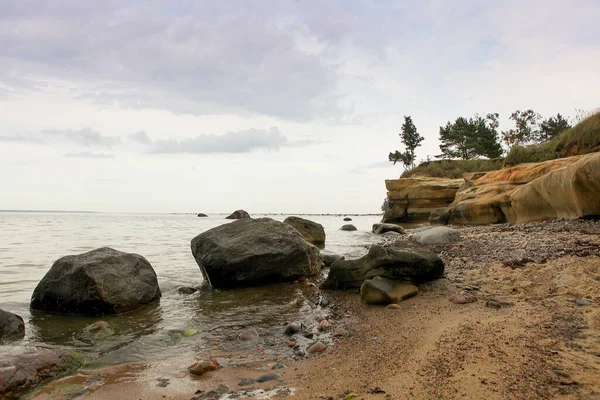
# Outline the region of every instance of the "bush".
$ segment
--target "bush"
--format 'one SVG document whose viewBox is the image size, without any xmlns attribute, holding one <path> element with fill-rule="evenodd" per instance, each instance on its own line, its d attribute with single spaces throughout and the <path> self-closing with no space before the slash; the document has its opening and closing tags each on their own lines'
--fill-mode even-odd
<svg viewBox="0 0 600 400">
<path fill-rule="evenodd" d="M 502 159 L 471 159 L 469 160 L 445 160 L 424 162 L 412 170 L 406 171 L 402 174 L 401 178 L 405 178 L 417 175 L 447 178 L 461 178 L 465 172 L 484 172 L 501 169 L 503 161 Z"/>
</svg>

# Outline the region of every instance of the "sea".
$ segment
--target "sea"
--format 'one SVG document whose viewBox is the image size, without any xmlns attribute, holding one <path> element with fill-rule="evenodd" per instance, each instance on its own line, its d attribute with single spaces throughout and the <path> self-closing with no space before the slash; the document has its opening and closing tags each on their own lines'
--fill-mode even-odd
<svg viewBox="0 0 600 400">
<path fill-rule="evenodd" d="M 172 357 L 192 359 L 203 352 L 227 354 L 226 361 L 235 364 L 261 359 L 279 359 L 293 355 L 285 344 L 283 329 L 288 322 L 300 321 L 310 328 L 318 316 L 327 316 L 327 307 L 309 296 L 300 283 L 231 290 L 215 290 L 204 284 L 202 274 L 191 253 L 190 242 L 196 235 L 222 224 L 230 223 L 225 214 L 215 214 L 200 218 L 193 214 L 126 214 L 59 212 L 0 212 L 0 308 L 22 316 L 26 326 L 25 339 L 0 343 L 0 356 L 20 346 L 66 347 L 86 354 L 88 366 L 97 367 L 133 362 L 151 362 Z M 104 246 L 144 256 L 156 271 L 162 295 L 160 302 L 123 315 L 96 317 L 61 315 L 30 311 L 29 304 L 33 290 L 55 261 L 62 256 L 78 254 Z M 321 252 L 340 254 L 352 260 L 366 254 L 371 245 L 380 242 L 381 238 L 371 232 L 372 225 L 381 219 L 381 215 L 349 215 L 351 222 L 342 221 L 345 215 L 301 215 L 323 225 L 326 233 L 326 243 Z M 107 321 L 116 334 L 100 340 L 92 339 L 82 333 L 86 326 L 100 320 Z M 248 329 L 255 329 L 261 335 L 257 344 L 238 340 L 238 334 Z M 282 221 L 289 215 L 255 214 L 254 218 L 267 217 Z M 177 290 L 183 287 L 201 287 L 196 293 L 184 295 Z M 348 223 L 355 225 L 358 231 L 341 231 L 339 227 Z"/>
</svg>

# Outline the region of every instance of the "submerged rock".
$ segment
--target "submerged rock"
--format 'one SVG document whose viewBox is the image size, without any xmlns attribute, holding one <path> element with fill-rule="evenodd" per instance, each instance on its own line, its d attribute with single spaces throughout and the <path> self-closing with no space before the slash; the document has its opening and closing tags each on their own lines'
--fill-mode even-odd
<svg viewBox="0 0 600 400">
<path fill-rule="evenodd" d="M 292 281 L 304 276 L 314 276 L 320 271 L 322 262 L 318 248 L 307 242 L 298 231 L 289 225 L 269 218 L 245 219 L 222 225 L 200 234 L 191 241 L 191 251 L 205 278 L 215 288 L 226 288 L 264 285 L 277 282 Z"/>
<path fill-rule="evenodd" d="M 453 243 L 459 241 L 461 237 L 460 235 L 460 231 L 458 230 L 446 227 L 435 227 L 413 234 L 410 239 L 420 244 L 426 245 L 433 244 L 444 244 Z"/>
<path fill-rule="evenodd" d="M 404 229 L 400 226 L 398 225 L 387 223 L 375 223 L 372 227 L 372 232 L 376 234 L 383 234 L 387 232 L 395 232 L 400 234 L 404 234 L 405 233 Z"/>
<path fill-rule="evenodd" d="M 386 305 L 392 303 L 397 303 L 403 300 L 418 295 L 418 288 L 412 282 L 406 281 L 397 281 L 382 277 L 377 276 L 373 278 L 365 280 L 360 289 L 361 299 L 368 304 L 381 304 Z"/>
<path fill-rule="evenodd" d="M 298 231 L 304 237 L 306 241 L 315 245 L 321 245 L 325 244 L 326 236 L 324 229 L 322 225 L 317 223 L 300 217 L 291 216 L 286 218 L 283 222 L 290 225 Z"/>
<path fill-rule="evenodd" d="M 45 381 L 51 380 L 73 372 L 83 364 L 85 358 L 82 354 L 72 351 L 60 349 L 34 348 L 28 348 L 24 349 L 17 349 L 0 359 L 0 398 L 5 399 L 16 399 L 32 390 Z"/>
<path fill-rule="evenodd" d="M 34 290 L 31 300 L 31 309 L 59 313 L 92 315 L 111 314 L 118 314 L 134 310 L 144 305 L 158 300 L 161 296 L 156 274 L 149 262 L 143 257 L 137 254 L 127 253 L 104 247 L 81 254 L 62 257 L 55 262 Z"/>
<path fill-rule="evenodd" d="M 226 217 L 226 219 L 244 219 L 251 218 L 249 214 L 246 211 L 242 210 L 237 210 L 233 212 L 233 213 Z"/>
<path fill-rule="evenodd" d="M 13 313 L 0 309 L 0 340 L 2 339 L 23 338 L 25 333 L 25 326 L 22 317 Z"/>
<path fill-rule="evenodd" d="M 340 230 L 345 231 L 356 231 L 357 229 L 354 225 L 350 224 L 346 224 L 341 227 Z"/>
<path fill-rule="evenodd" d="M 442 278 L 444 271 L 444 264 L 438 255 L 427 249 L 421 248 L 400 249 L 373 245 L 365 256 L 355 260 L 338 261 L 332 264 L 327 278 L 322 285 L 322 289 L 342 289 L 359 288 L 366 279 L 370 279 L 376 276 L 380 276 L 396 280 L 410 280 L 414 282 L 422 282 Z"/>
<path fill-rule="evenodd" d="M 87 326 L 83 330 L 83 336 L 90 339 L 95 340 L 101 340 L 110 336 L 114 335 L 114 331 L 109 325 L 106 321 L 99 321 Z"/>
<path fill-rule="evenodd" d="M 179 294 L 187 295 L 192 294 L 198 291 L 199 289 L 200 288 L 190 287 L 179 287 L 177 290 Z"/>
</svg>

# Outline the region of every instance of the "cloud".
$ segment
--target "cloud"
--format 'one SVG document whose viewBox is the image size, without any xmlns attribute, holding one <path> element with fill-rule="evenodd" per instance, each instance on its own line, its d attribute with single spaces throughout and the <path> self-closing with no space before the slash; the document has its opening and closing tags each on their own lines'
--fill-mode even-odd
<svg viewBox="0 0 600 400">
<path fill-rule="evenodd" d="M 121 143 L 120 138 L 116 137 L 105 136 L 95 130 L 88 128 L 83 128 L 78 130 L 66 129 L 48 129 L 42 130 L 42 134 L 52 140 L 58 139 L 67 141 L 77 145 L 88 147 L 112 147 L 117 144 Z"/>
<path fill-rule="evenodd" d="M 146 131 L 138 131 L 138 132 L 128 135 L 130 139 L 135 141 L 144 145 L 149 145 L 153 142 L 152 141 L 145 132 Z"/>
<path fill-rule="evenodd" d="M 6 136 L 0 135 L 0 142 L 12 142 L 33 143 L 37 143 L 44 144 L 45 142 L 39 138 L 23 136 L 18 135 L 14 136 Z"/>
<path fill-rule="evenodd" d="M 150 153 L 190 153 L 199 154 L 222 153 L 246 153 L 258 149 L 276 150 L 285 146 L 294 146 L 307 145 L 309 141 L 295 142 L 290 142 L 287 137 L 283 135 L 277 127 L 272 127 L 268 130 L 262 129 L 248 129 L 235 132 L 228 132 L 223 135 L 205 134 L 190 138 L 159 140 L 153 142 L 150 147 Z"/>
<path fill-rule="evenodd" d="M 64 154 L 64 157 L 73 158 L 86 158 L 105 159 L 110 159 L 114 158 L 114 156 L 109 154 L 104 153 L 88 152 L 80 152 L 78 153 L 70 153 Z"/>
</svg>

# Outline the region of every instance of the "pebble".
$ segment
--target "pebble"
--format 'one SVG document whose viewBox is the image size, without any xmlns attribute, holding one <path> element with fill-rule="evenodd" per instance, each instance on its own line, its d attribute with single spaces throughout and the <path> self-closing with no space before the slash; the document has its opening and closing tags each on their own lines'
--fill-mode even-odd
<svg viewBox="0 0 600 400">
<path fill-rule="evenodd" d="M 323 342 L 318 341 L 312 344 L 307 348 L 307 352 L 310 354 L 319 353 L 325 351 L 327 348 L 327 346 L 322 343 Z"/>
<path fill-rule="evenodd" d="M 254 329 L 249 329 L 239 334 L 238 338 L 241 340 L 252 340 L 258 338 L 259 336 L 258 332 Z"/>
<path fill-rule="evenodd" d="M 323 331 L 327 330 L 333 326 L 333 325 L 330 321 L 326 320 L 324 320 L 319 323 L 318 328 L 319 331 Z"/>
<path fill-rule="evenodd" d="M 477 298 L 474 294 L 467 291 L 462 290 L 453 294 L 449 299 L 452 302 L 458 304 L 466 304 L 474 302 L 478 299 Z"/>
<path fill-rule="evenodd" d="M 261 376 L 256 379 L 256 383 L 257 382 L 261 383 L 275 380 L 282 378 L 282 375 L 274 373 L 270 373 Z"/>
<path fill-rule="evenodd" d="M 592 304 L 592 301 L 588 299 L 578 298 L 579 299 L 575 299 L 575 303 L 580 306 L 587 306 Z"/>
<path fill-rule="evenodd" d="M 187 368 L 189 372 L 193 374 L 198 376 L 202 375 L 206 372 L 216 370 L 221 368 L 220 364 L 215 360 L 201 360 L 191 365 Z"/>
<path fill-rule="evenodd" d="M 298 322 L 292 322 L 285 327 L 284 334 L 285 334 L 289 336 L 293 335 L 301 331 L 302 329 L 302 324 Z"/>
</svg>

